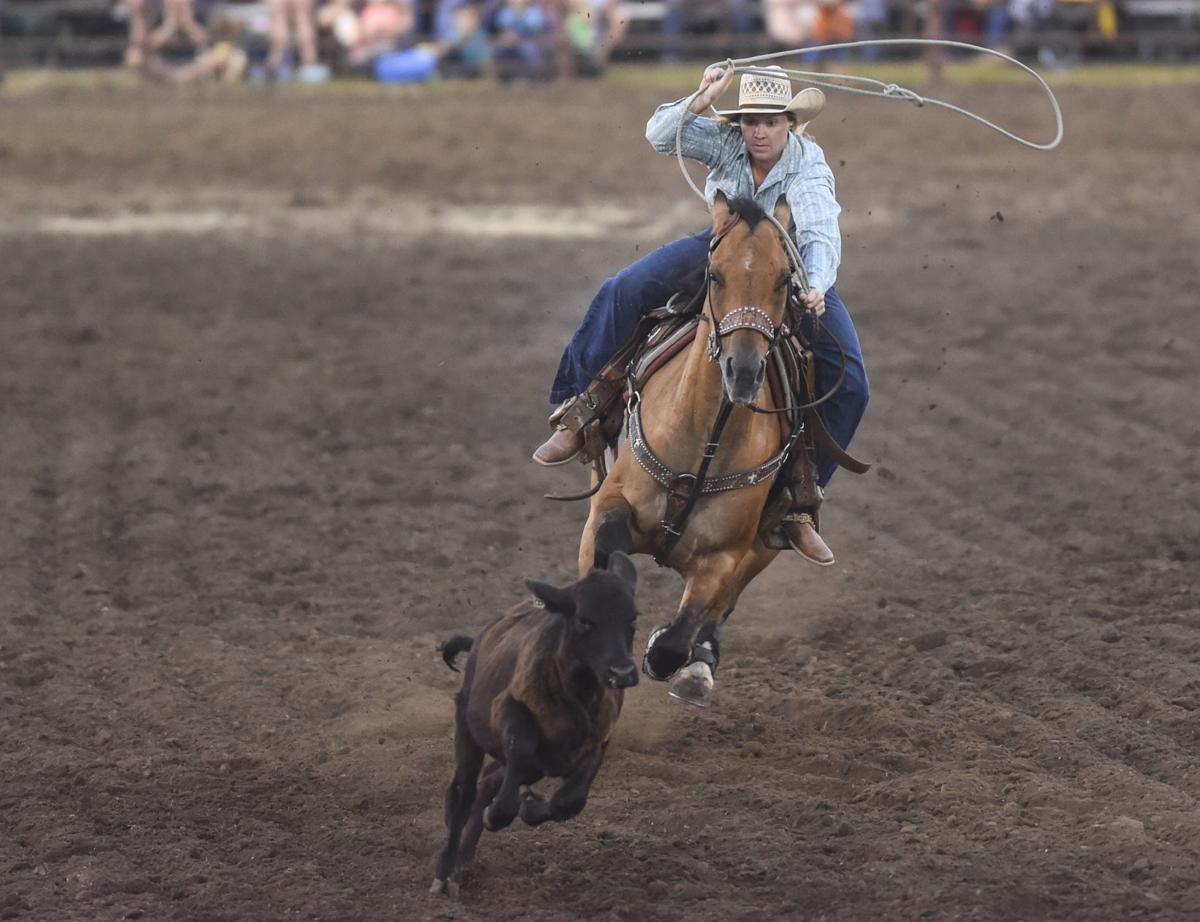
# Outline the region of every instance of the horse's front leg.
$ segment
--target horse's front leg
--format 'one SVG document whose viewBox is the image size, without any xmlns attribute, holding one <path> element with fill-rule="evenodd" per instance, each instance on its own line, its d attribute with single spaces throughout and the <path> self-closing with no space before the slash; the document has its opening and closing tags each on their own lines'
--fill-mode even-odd
<svg viewBox="0 0 1200 922">
<path fill-rule="evenodd" d="M 584 577 L 592 567 L 607 568 L 609 555 L 614 551 L 621 551 L 627 554 L 633 551 L 633 539 L 630 524 L 633 517 L 632 509 L 623 495 L 614 489 L 603 489 L 595 498 L 581 537 L 578 560 L 580 577 Z"/>
<path fill-rule="evenodd" d="M 702 631 L 713 632 L 736 601 L 744 584 L 737 580 L 741 556 L 726 552 L 707 555 L 694 559 L 692 572 L 687 578 L 679 610 L 671 624 L 652 633 L 643 662 L 643 670 L 650 678 L 661 681 L 669 679 L 688 664 L 692 657 L 693 648 Z"/>
<path fill-rule="evenodd" d="M 719 604 L 708 611 L 693 641 L 689 663 L 677 672 L 670 682 L 669 693 L 672 697 L 700 707 L 707 707 L 710 702 L 720 653 L 720 631 L 723 624 L 733 612 L 742 591 L 774 558 L 778 552 L 764 547 L 759 541 L 743 556 L 725 586 L 726 590 Z"/>
</svg>

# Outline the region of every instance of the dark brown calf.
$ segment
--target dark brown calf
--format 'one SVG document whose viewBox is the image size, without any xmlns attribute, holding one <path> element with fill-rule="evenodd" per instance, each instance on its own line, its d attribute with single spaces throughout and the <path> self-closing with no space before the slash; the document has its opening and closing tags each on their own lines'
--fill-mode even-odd
<svg viewBox="0 0 1200 922">
<path fill-rule="evenodd" d="M 633 600 L 637 569 L 625 554 L 614 550 L 604 568 L 595 568 L 574 584 L 561 588 L 530 580 L 526 584 L 540 602 L 521 603 L 485 629 L 476 640 L 455 636 L 442 645 L 443 658 L 453 669 L 455 655 L 473 647 L 456 700 L 455 772 L 444 801 L 449 839 L 439 859 L 431 892 L 453 891 L 462 872 L 471 861 L 482 829 L 500 830 L 519 816 L 529 825 L 570 818 L 582 810 L 620 712 L 624 690 L 639 680 L 632 650 L 637 611 Z M 563 778 L 562 784 L 548 800 L 520 789 L 547 777 Z M 485 754 L 493 758 L 480 780 Z"/>
</svg>

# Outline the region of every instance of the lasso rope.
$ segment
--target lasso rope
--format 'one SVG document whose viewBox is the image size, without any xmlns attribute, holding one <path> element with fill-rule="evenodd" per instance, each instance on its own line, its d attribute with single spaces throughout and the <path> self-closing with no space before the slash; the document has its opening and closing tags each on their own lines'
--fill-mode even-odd
<svg viewBox="0 0 1200 922">
<path fill-rule="evenodd" d="M 1052 150 L 1061 142 L 1064 132 L 1062 113 L 1058 101 L 1043 78 L 1031 68 L 1010 56 L 986 47 L 955 41 L 935 39 L 877 39 L 832 44 L 772 53 L 734 60 L 734 72 L 777 77 L 784 76 L 831 89 L 909 102 L 919 107 L 926 105 L 938 106 L 965 116 L 1025 146 L 1040 150 Z M 833 75 L 840 83 L 829 82 L 830 74 L 789 68 L 756 66 L 764 62 L 798 55 L 868 46 L 938 46 L 963 49 L 992 55 L 1017 66 L 1035 79 L 1050 101 L 1056 122 L 1056 135 L 1049 143 L 1039 143 L 1024 138 L 970 111 L 942 100 L 923 96 L 908 88 L 862 76 L 846 74 Z M 691 105 L 705 88 L 699 88 L 687 98 L 676 127 L 676 156 L 682 174 L 690 187 L 702 200 L 707 201 L 686 170 L 682 150 L 682 133 Z M 798 261 L 794 243 L 789 249 L 789 255 Z M 720 66 L 725 62 L 715 62 L 712 66 Z"/>
</svg>

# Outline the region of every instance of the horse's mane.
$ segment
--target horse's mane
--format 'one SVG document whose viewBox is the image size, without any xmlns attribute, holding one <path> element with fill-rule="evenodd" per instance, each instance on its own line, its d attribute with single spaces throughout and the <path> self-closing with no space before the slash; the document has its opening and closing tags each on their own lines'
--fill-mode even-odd
<svg viewBox="0 0 1200 922">
<path fill-rule="evenodd" d="M 752 197 L 736 197 L 728 201 L 729 212 L 731 216 L 735 215 L 743 219 L 746 223 L 749 231 L 753 232 L 759 222 L 766 217 L 766 212 Z"/>
</svg>

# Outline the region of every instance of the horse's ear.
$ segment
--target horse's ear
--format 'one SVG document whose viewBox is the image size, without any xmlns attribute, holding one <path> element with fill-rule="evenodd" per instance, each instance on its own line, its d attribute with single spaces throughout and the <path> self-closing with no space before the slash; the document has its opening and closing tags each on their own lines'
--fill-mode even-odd
<svg viewBox="0 0 1200 922">
<path fill-rule="evenodd" d="M 791 219 L 791 211 L 785 195 L 780 195 L 775 205 L 773 212 L 774 217 L 785 229 L 789 227 Z"/>
<path fill-rule="evenodd" d="M 714 200 L 711 210 L 713 221 L 714 229 L 719 230 L 725 226 L 729 219 L 729 207 L 728 202 L 724 194 L 718 191 Z"/>
<path fill-rule="evenodd" d="M 621 551 L 614 551 L 610 553 L 607 569 L 616 575 L 628 584 L 631 588 L 636 587 L 638 575 L 636 567 L 631 558 Z"/>
<path fill-rule="evenodd" d="M 526 585 L 536 598 L 542 602 L 547 610 L 570 617 L 575 612 L 574 601 L 571 592 L 540 581 L 526 579 Z"/>
</svg>

